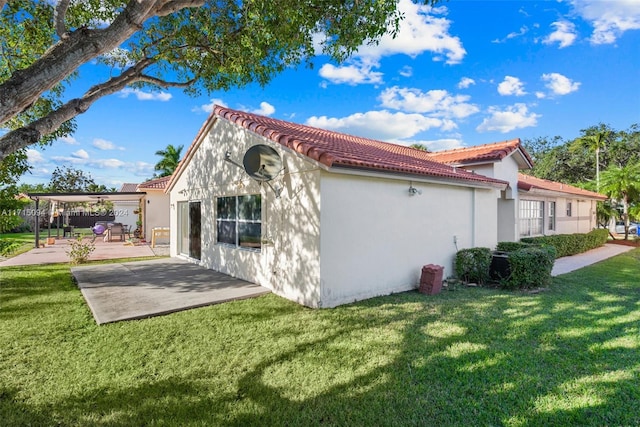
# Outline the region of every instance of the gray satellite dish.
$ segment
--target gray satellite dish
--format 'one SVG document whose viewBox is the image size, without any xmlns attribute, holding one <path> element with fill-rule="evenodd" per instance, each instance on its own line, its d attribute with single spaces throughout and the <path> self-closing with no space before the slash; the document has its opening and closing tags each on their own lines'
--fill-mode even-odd
<svg viewBox="0 0 640 427">
<path fill-rule="evenodd" d="M 243 161 L 244 168 L 247 174 L 256 180 L 262 182 L 273 180 L 282 170 L 282 159 L 276 150 L 269 146 L 263 144 L 259 144 L 248 149 L 244 156 Z"/>
</svg>

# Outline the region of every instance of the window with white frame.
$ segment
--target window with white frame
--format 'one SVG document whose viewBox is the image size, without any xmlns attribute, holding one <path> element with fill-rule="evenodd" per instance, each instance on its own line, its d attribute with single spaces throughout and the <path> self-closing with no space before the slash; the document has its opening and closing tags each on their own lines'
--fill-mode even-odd
<svg viewBox="0 0 640 427">
<path fill-rule="evenodd" d="M 556 228 L 556 202 L 549 202 L 548 205 L 548 230 L 554 231 Z"/>
<path fill-rule="evenodd" d="M 217 212 L 216 222 L 217 226 L 217 242 L 223 244 L 227 244 L 242 248 L 261 249 L 261 195 L 243 195 L 241 196 L 218 197 L 216 202 Z"/>
<path fill-rule="evenodd" d="M 567 200 L 566 207 L 566 215 L 567 217 L 571 217 L 572 215 L 572 202 L 568 201 Z"/>
<path fill-rule="evenodd" d="M 544 213 L 544 202 L 540 201 L 526 200 L 520 200 L 519 206 L 520 214 L 519 218 L 520 224 L 520 236 L 522 237 L 539 235 L 543 235 Z"/>
</svg>

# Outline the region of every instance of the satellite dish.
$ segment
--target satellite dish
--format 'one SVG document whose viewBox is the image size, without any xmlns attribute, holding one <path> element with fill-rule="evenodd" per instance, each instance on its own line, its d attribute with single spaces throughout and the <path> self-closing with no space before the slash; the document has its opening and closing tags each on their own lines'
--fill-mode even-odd
<svg viewBox="0 0 640 427">
<path fill-rule="evenodd" d="M 256 180 L 262 182 L 273 180 L 282 170 L 282 159 L 276 150 L 269 146 L 263 144 L 259 144 L 248 149 L 244 156 L 243 161 L 244 168 L 247 174 Z"/>
</svg>

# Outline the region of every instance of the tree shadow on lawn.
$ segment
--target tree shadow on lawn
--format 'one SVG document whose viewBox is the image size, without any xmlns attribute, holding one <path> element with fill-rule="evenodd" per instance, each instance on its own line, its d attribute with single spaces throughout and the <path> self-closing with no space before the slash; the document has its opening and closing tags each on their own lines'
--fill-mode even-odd
<svg viewBox="0 0 640 427">
<path fill-rule="evenodd" d="M 16 390 L 1 392 L 4 419 L 40 424 L 43 419 L 53 423 L 84 425 L 208 424 L 213 425 L 638 425 L 640 421 L 636 406 L 640 395 L 638 360 L 640 308 L 637 304 L 638 288 L 626 282 L 583 282 L 591 274 L 587 271 L 555 279 L 549 292 L 533 295 L 482 289 L 465 289 L 428 298 L 413 292 L 370 300 L 331 310 L 312 310 L 301 308 L 272 296 L 225 307 L 217 321 L 246 319 L 242 310 L 249 310 L 258 327 L 264 327 L 263 340 L 243 349 L 254 353 L 255 363 L 223 355 L 205 368 L 194 369 L 190 375 L 141 378 L 129 386 L 97 387 L 76 392 L 59 401 L 34 406 L 19 400 Z M 199 311 L 198 321 L 219 313 L 217 307 Z M 291 318 L 286 327 L 269 326 L 284 316 Z M 244 321 L 238 331 L 252 326 Z M 266 346 L 269 340 L 283 345 Z M 217 374 L 222 368 L 231 374 Z"/>
</svg>

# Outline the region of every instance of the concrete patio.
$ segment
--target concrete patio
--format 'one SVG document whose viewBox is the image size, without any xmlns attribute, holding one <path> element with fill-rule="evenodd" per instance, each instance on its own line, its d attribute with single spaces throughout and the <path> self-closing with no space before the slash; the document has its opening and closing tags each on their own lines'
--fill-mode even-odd
<svg viewBox="0 0 640 427">
<path fill-rule="evenodd" d="M 129 243 L 120 241 L 104 242 L 102 238 L 98 238 L 94 240 L 95 248 L 89 258 L 90 261 L 122 258 L 131 258 L 161 256 L 168 256 L 169 253 L 168 246 L 164 246 L 152 248 L 146 243 L 133 245 Z M 66 252 L 70 249 L 70 243 L 75 239 L 65 238 L 56 239 L 54 244 L 38 248 L 34 248 L 27 252 L 5 260 L 0 261 L 0 267 L 27 265 L 61 263 L 68 263 L 70 259 Z M 89 236 L 84 239 L 89 240 Z"/>
<path fill-rule="evenodd" d="M 155 260 L 73 267 L 71 271 L 98 324 L 151 317 L 183 310 L 262 295 L 271 292 L 266 288 L 216 272 L 176 258 L 164 258 Z"/>
</svg>

